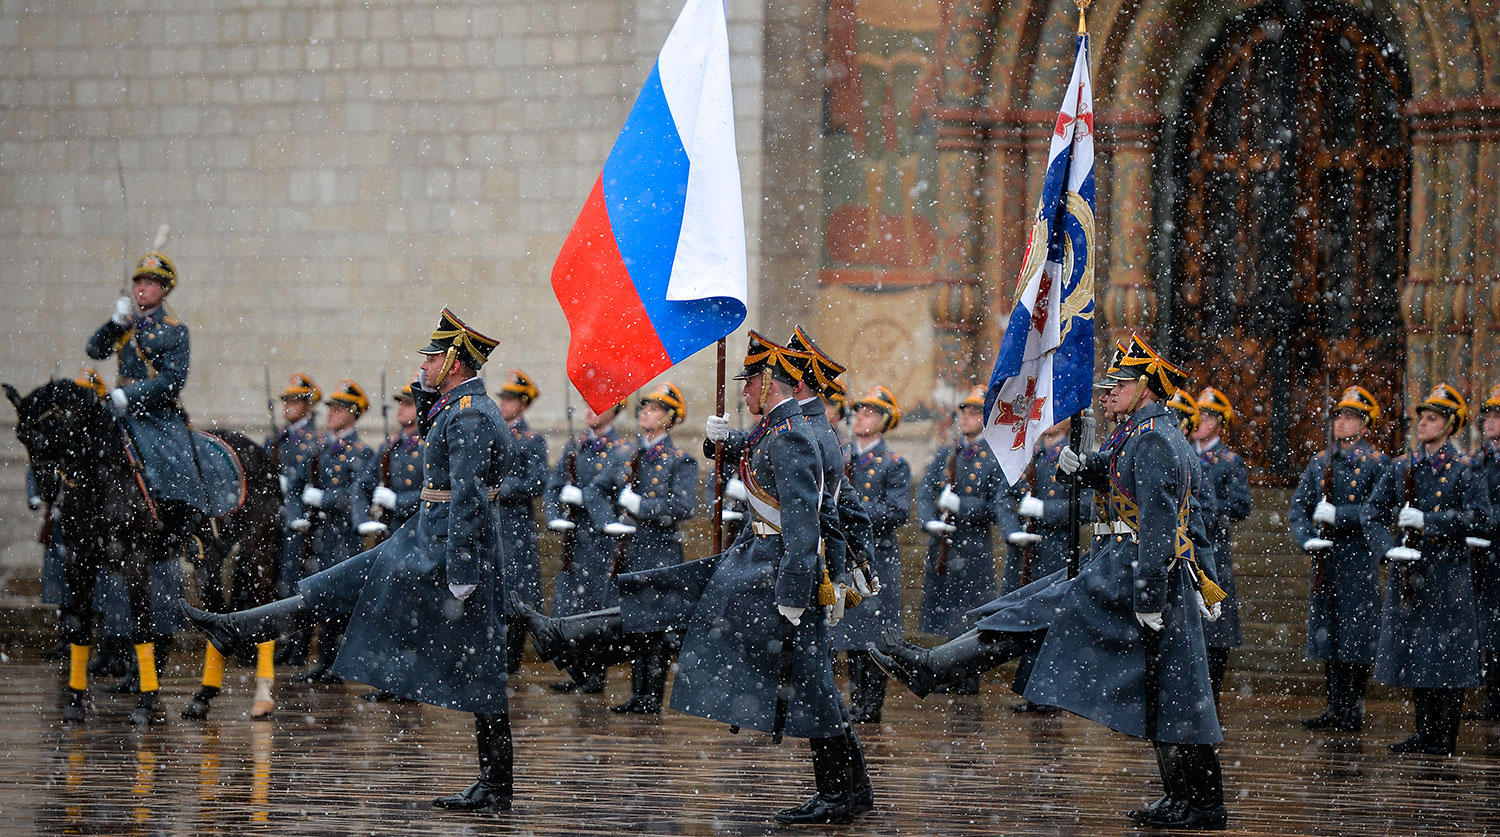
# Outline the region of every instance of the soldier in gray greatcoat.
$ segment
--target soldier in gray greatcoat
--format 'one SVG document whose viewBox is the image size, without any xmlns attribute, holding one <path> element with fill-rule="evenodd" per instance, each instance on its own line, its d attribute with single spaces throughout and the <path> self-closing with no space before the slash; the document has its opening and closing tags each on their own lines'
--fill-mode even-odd
<svg viewBox="0 0 1500 837">
<path fill-rule="evenodd" d="M 1217 570 L 1215 580 L 1226 594 L 1220 618 L 1205 625 L 1211 679 L 1216 700 L 1220 693 L 1230 649 L 1243 645 L 1231 545 L 1234 524 L 1248 518 L 1253 504 L 1248 482 L 1249 469 L 1243 458 L 1225 446 L 1221 436 L 1231 425 L 1236 413 L 1224 392 L 1208 386 L 1195 397 L 1200 414 L 1200 422 L 1192 437 L 1205 478 L 1210 485 L 1215 502 L 1213 515 L 1207 522 Z"/>
<path fill-rule="evenodd" d="M 849 470 L 853 492 L 869 515 L 872 531 L 871 567 L 880 584 L 878 593 L 864 598 L 857 607 L 847 610 L 843 620 L 831 631 L 833 647 L 846 653 L 849 672 L 851 721 L 858 723 L 879 723 L 886 691 L 886 676 L 870 658 L 866 646 L 885 630 L 901 626 L 901 566 L 896 530 L 911 518 L 911 474 L 909 464 L 889 447 L 882 434 L 899 426 L 902 413 L 893 393 L 885 386 L 877 386 L 853 404 L 854 418 Z"/>
<path fill-rule="evenodd" d="M 1465 715 L 1467 719 L 1490 721 L 1500 720 L 1500 545 L 1500 480 L 1500 385 L 1491 388 L 1479 410 L 1481 427 L 1481 447 L 1472 455 L 1472 466 L 1480 472 L 1487 487 L 1492 513 L 1489 532 L 1476 537 L 1471 545 L 1476 563 L 1476 598 L 1480 645 L 1483 656 L 1486 699 L 1481 707 Z"/>
<path fill-rule="evenodd" d="M 360 439 L 355 424 L 369 406 L 369 399 L 356 382 L 344 378 L 327 399 L 327 437 L 315 456 L 316 470 L 310 469 L 289 485 L 286 513 L 292 517 L 292 528 L 311 537 L 310 560 L 304 562 L 304 572 L 315 573 L 339 563 L 360 552 L 363 536 L 387 529 L 385 525 L 369 517 L 372 496 L 374 451 Z M 320 645 L 319 664 L 303 678 L 312 682 L 339 682 L 329 673 L 344 632 L 344 621 L 335 619 L 316 628 Z"/>
<path fill-rule="evenodd" d="M 1288 520 L 1294 539 L 1309 556 L 1309 598 L 1306 657 L 1325 663 L 1327 706 L 1323 712 L 1300 722 L 1307 728 L 1354 732 L 1362 729 L 1365 692 L 1375 660 L 1381 613 L 1380 565 L 1391 544 L 1387 528 L 1367 523 L 1362 516 L 1364 503 L 1389 465 L 1389 458 L 1370 444 L 1366 437 L 1372 424 L 1382 416 L 1373 395 L 1363 387 L 1351 386 L 1338 395 L 1330 417 L 1333 448 L 1316 456 L 1304 471 L 1290 505 Z"/>
<path fill-rule="evenodd" d="M 1447 384 L 1438 384 L 1416 408 L 1418 448 L 1396 459 L 1377 482 L 1362 511 L 1366 522 L 1399 528 L 1401 544 L 1385 552 L 1389 568 L 1374 674 L 1379 682 L 1412 688 L 1416 731 L 1407 740 L 1389 745 L 1392 751 L 1451 755 L 1455 750 L 1465 689 L 1481 685 L 1473 568 L 1468 539 L 1488 535 L 1491 526 L 1488 488 L 1482 474 L 1457 452 L 1450 438 L 1468 423 L 1468 408 L 1459 391 Z"/>
<path fill-rule="evenodd" d="M 306 575 L 303 564 L 309 552 L 306 533 L 294 527 L 302 519 L 298 514 L 299 497 L 293 498 L 292 485 L 303 486 L 323 444 L 324 436 L 318 429 L 314 408 L 322 399 L 322 391 L 309 375 L 294 372 L 280 397 L 285 424 L 265 442 L 266 451 L 279 465 L 279 480 L 282 491 L 282 546 L 278 564 L 277 595 L 283 597 L 294 595 L 298 581 Z M 305 664 L 310 643 L 307 633 L 299 633 L 278 644 L 275 653 L 275 664 L 299 666 Z"/>
<path fill-rule="evenodd" d="M 1003 521 L 1008 483 L 987 444 L 982 439 L 984 386 L 975 386 L 959 406 L 955 423 L 957 444 L 941 448 L 926 470 L 916 494 L 917 514 L 931 537 L 925 567 L 920 623 L 921 631 L 952 638 L 974 626 L 968 612 L 997 597 L 992 528 Z M 977 679 L 958 686 L 959 693 L 977 694 Z"/>
<path fill-rule="evenodd" d="M 1005 595 L 1068 567 L 1069 485 L 1058 479 L 1056 461 L 1071 428 L 1071 419 L 1044 430 L 1025 477 L 1008 490 L 1002 511 L 1000 527 L 1008 545 L 1008 556 L 1003 570 L 1000 592 Z M 1035 648 L 1020 656 L 1011 689 L 1017 694 L 1023 694 L 1035 659 Z M 1057 709 L 1023 700 L 1010 708 L 1019 713 L 1053 714 Z M 1093 491 L 1083 487 L 1080 491 L 1080 520 L 1093 518 Z"/>
<path fill-rule="evenodd" d="M 539 395 L 539 389 L 528 375 L 519 369 L 511 369 L 498 392 L 498 402 L 515 442 L 515 462 L 495 498 L 501 519 L 503 576 L 508 590 L 514 591 L 532 607 L 541 608 L 543 596 L 536 512 L 537 501 L 545 491 L 548 473 L 547 445 L 544 437 L 530 428 L 524 414 Z M 525 637 L 524 625 L 516 615 L 507 611 L 508 672 L 513 674 L 519 670 Z"/>
<path fill-rule="evenodd" d="M 261 607 L 226 615 L 209 614 L 181 602 L 193 623 L 226 656 L 317 622 L 350 615 L 349 627 L 332 672 L 339 677 L 364 682 L 406 698 L 474 714 L 480 777 L 461 793 L 433 800 L 438 808 L 478 812 L 510 809 L 513 783 L 512 744 L 506 692 L 505 629 L 501 599 L 499 515 L 491 498 L 507 474 L 512 456 L 511 432 L 476 372 L 497 345 L 445 309 L 425 354 L 419 385 L 414 387 L 423 442 L 424 485 L 420 512 L 378 546 L 299 582 L 297 595 Z"/>
<path fill-rule="evenodd" d="M 739 469 L 755 517 L 729 549 L 717 556 L 620 577 L 621 608 L 562 619 L 547 619 L 531 611 L 528 626 L 541 656 L 567 666 L 572 656 L 592 654 L 601 644 L 618 646 L 627 634 L 682 629 L 684 638 L 670 705 L 676 710 L 741 727 L 810 739 L 817 792 L 806 802 L 775 815 L 782 823 L 847 823 L 873 808 L 873 795 L 860 746 L 845 722 L 846 714 L 833 677 L 827 619 L 836 615 L 834 589 L 819 589 L 824 570 L 819 550 L 822 461 L 792 391 L 801 371 L 799 353 L 769 341 L 752 331 L 742 379 L 748 410 L 762 418 L 745 443 Z"/>
<path fill-rule="evenodd" d="M 623 469 L 635 450 L 633 445 L 622 438 L 613 425 L 624 401 L 600 413 L 590 410 L 585 413 L 586 433 L 576 439 L 571 439 L 554 466 L 544 497 L 548 528 L 572 540 L 571 557 L 565 547 L 564 560 L 555 576 L 552 612 L 554 616 L 568 616 L 611 607 L 618 603 L 618 589 L 612 572 L 617 540 L 628 528 L 618 522 L 611 474 Z M 585 662 L 571 670 L 583 678 L 549 684 L 554 690 L 566 692 L 578 689 L 590 695 L 604 691 L 607 666 Z"/>
<path fill-rule="evenodd" d="M 665 381 L 638 401 L 636 414 L 640 437 L 629 460 L 599 481 L 600 490 L 614 495 L 623 515 L 619 522 L 630 528 L 616 544 L 616 558 L 612 571 L 618 575 L 681 564 L 684 556 L 680 524 L 693 516 L 696 508 L 699 463 L 674 443 L 668 432 L 686 417 L 686 402 L 677 386 Z M 631 698 L 610 709 L 617 713 L 660 714 L 673 643 L 664 631 L 630 635 L 627 653 L 632 672 Z"/>
</svg>

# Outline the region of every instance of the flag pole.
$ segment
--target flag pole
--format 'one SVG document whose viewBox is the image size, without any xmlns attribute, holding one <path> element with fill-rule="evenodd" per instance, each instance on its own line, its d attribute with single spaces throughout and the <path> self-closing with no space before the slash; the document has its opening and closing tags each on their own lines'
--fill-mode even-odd
<svg viewBox="0 0 1500 837">
<path fill-rule="evenodd" d="M 1067 525 L 1068 543 L 1067 577 L 1071 579 L 1077 576 L 1080 562 L 1081 489 L 1078 480 L 1070 480 L 1068 491 L 1068 521 Z M 1071 417 L 1069 436 L 1069 446 L 1082 457 L 1089 452 L 1082 450 L 1084 434 L 1083 422 L 1086 407 Z M 1092 0 L 1073 0 L 1079 11 L 1078 36 L 1083 37 L 1087 35 L 1086 20 L 1086 12 Z"/>
<path fill-rule="evenodd" d="M 713 534 L 713 554 L 719 554 L 722 550 L 724 477 L 723 472 L 724 442 L 716 443 L 714 457 Z M 717 382 L 715 408 L 715 415 L 722 416 L 726 414 L 726 369 L 727 337 L 717 340 Z"/>
</svg>

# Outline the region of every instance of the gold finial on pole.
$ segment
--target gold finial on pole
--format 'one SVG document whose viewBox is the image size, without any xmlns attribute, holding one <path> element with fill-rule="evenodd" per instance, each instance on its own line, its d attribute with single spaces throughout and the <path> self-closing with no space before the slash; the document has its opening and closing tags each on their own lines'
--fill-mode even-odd
<svg viewBox="0 0 1500 837">
<path fill-rule="evenodd" d="M 1075 5 L 1079 8 L 1079 19 L 1078 34 L 1083 35 L 1087 33 L 1085 16 L 1087 10 L 1093 0 L 1074 0 Z"/>
</svg>

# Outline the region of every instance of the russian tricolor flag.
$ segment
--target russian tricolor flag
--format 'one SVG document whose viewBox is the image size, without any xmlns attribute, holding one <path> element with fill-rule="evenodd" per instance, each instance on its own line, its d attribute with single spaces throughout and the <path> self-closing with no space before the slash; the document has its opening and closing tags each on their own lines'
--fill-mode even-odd
<svg viewBox="0 0 1500 837">
<path fill-rule="evenodd" d="M 738 328 L 747 314 L 747 274 L 744 224 L 732 108 L 727 27 L 722 0 L 688 0 L 657 59 L 552 270 L 552 285 L 572 329 L 567 364 L 569 377 L 591 407 L 601 412 L 664 371 Z"/>
</svg>

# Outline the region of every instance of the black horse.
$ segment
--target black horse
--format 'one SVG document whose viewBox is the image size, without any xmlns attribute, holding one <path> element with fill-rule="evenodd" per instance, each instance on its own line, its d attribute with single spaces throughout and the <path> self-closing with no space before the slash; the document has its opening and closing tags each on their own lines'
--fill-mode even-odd
<svg viewBox="0 0 1500 837">
<path fill-rule="evenodd" d="M 17 436 L 27 451 L 43 500 L 57 499 L 59 515 L 54 534 L 66 548 L 65 573 L 72 596 L 63 613 L 63 634 L 76 654 L 87 655 L 92 638 L 91 606 L 95 580 L 101 568 L 117 571 L 125 578 L 130 603 L 132 642 L 150 645 L 152 638 L 148 562 L 180 557 L 186 544 L 168 534 L 174 529 L 145 493 L 144 483 L 126 451 L 123 428 L 93 391 L 65 378 L 47 383 L 23 398 L 10 383 L 2 386 L 18 413 Z M 196 579 L 205 608 L 226 611 L 255 606 L 274 600 L 276 559 L 280 543 L 280 493 L 276 466 L 262 449 L 240 433 L 217 431 L 214 435 L 230 447 L 243 474 L 243 501 L 233 512 L 204 522 L 196 534 Z M 75 662 L 71 667 L 63 711 L 64 722 L 84 722 L 86 715 L 87 676 Z M 183 713 L 185 717 L 205 717 L 219 684 L 209 681 L 222 677 L 222 662 L 209 645 L 204 685 Z M 132 724 L 160 724 L 165 716 L 154 686 L 157 677 L 142 674 L 139 700 L 131 715 Z M 269 682 L 263 682 L 252 712 L 254 716 L 270 715 Z M 230 585 L 223 584 L 226 560 L 234 558 Z"/>
</svg>

